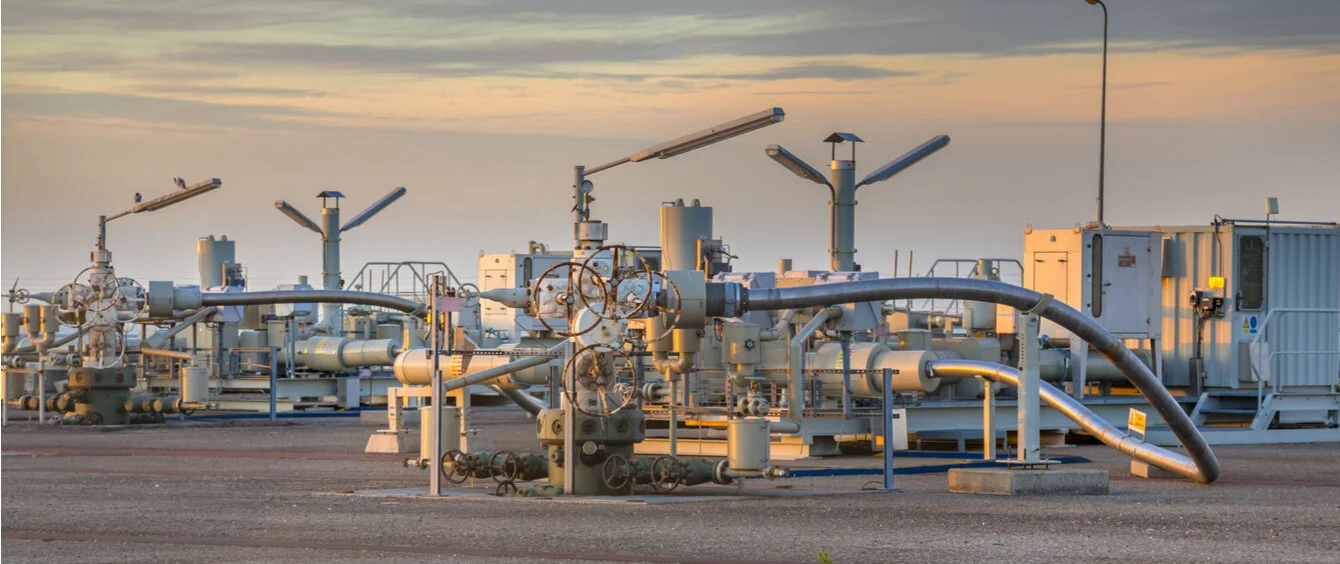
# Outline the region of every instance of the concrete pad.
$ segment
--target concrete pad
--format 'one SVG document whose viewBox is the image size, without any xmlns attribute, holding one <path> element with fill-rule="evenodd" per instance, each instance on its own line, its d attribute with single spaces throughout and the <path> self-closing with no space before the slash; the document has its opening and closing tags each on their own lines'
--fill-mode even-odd
<svg viewBox="0 0 1340 564">
<path fill-rule="evenodd" d="M 1109 476 L 1107 470 L 1069 469 L 1038 470 L 991 468 L 966 468 L 948 470 L 948 491 L 956 493 L 971 493 L 993 495 L 1106 495 L 1109 491 Z"/>
<path fill-rule="evenodd" d="M 404 454 L 418 451 L 418 443 L 406 440 L 407 431 L 391 432 L 384 430 L 380 430 L 370 435 L 364 453 Z"/>
<path fill-rule="evenodd" d="M 1179 475 L 1141 461 L 1132 460 L 1130 464 L 1130 473 L 1134 476 L 1149 479 L 1184 479 Z"/>
</svg>

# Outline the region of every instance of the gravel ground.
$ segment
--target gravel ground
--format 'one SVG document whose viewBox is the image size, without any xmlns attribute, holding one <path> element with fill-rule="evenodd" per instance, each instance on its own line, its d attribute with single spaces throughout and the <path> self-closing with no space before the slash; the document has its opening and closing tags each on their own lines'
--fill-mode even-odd
<svg viewBox="0 0 1340 564">
<path fill-rule="evenodd" d="M 478 562 L 635 561 L 765 561 L 818 562 L 822 550 L 836 562 L 1012 560 L 1046 562 L 1083 560 L 1340 562 L 1340 445 L 1218 447 L 1224 478 L 1212 487 L 1171 480 L 1144 481 L 1128 476 L 1128 460 L 1098 444 L 1052 451 L 1094 460 L 1074 467 L 1107 468 L 1112 476 L 1110 496 L 1007 498 L 946 493 L 945 474 L 898 476 L 900 492 L 705 500 L 683 503 L 567 503 L 541 500 L 449 499 L 351 495 L 354 490 L 425 487 L 426 473 L 399 466 L 397 456 L 361 454 L 369 430 L 352 419 L 325 419 L 278 425 L 173 423 L 118 430 L 11 425 L 3 431 L 2 551 L 15 562 L 258 561 L 324 562 L 353 560 Z M 473 420 L 501 449 L 534 450 L 533 424 L 519 409 L 479 408 Z M 856 492 L 870 477 L 796 479 L 753 485 Z M 822 462 L 826 466 L 878 467 L 878 457 L 852 456 Z M 947 462 L 902 457 L 900 467 Z"/>
</svg>

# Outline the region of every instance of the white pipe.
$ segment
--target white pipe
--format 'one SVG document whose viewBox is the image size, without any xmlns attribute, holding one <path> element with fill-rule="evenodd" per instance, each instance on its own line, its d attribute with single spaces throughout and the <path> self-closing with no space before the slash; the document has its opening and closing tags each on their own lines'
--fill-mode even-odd
<svg viewBox="0 0 1340 564">
<path fill-rule="evenodd" d="M 1155 445 L 1138 440 L 1112 425 L 1085 407 L 1082 403 L 1048 383 L 1039 380 L 1039 394 L 1041 399 L 1078 424 L 1105 444 L 1133 458 L 1200 482 L 1206 481 L 1195 461 L 1186 456 Z M 1020 372 L 1014 368 L 990 362 L 965 360 L 933 361 L 930 369 L 941 378 L 954 377 L 966 378 L 978 376 L 1018 388 L 1020 384 Z"/>
<path fill-rule="evenodd" d="M 1020 310 L 1034 310 L 1041 316 L 1054 322 L 1090 344 L 1115 364 L 1151 404 L 1189 453 L 1197 469 L 1194 479 L 1205 484 L 1215 481 L 1220 475 L 1219 462 L 1203 436 L 1176 400 L 1152 371 L 1118 339 L 1095 321 L 1069 306 L 1037 292 L 997 281 L 949 278 L 900 278 L 870 280 L 791 288 L 752 290 L 734 285 L 738 292 L 738 309 L 744 311 L 760 311 L 889 300 L 934 298 L 961 299 L 1001 304 Z M 729 308 L 731 304 L 709 304 L 709 310 Z M 719 295 L 726 297 L 731 293 L 723 290 Z"/>
<path fill-rule="evenodd" d="M 839 318 L 844 311 L 838 306 L 830 306 L 821 310 L 804 326 L 797 333 L 791 340 L 788 352 L 788 406 L 790 419 L 798 423 L 804 420 L 804 383 L 803 379 L 804 359 L 804 353 L 803 348 L 806 341 L 827 321 Z"/>
</svg>

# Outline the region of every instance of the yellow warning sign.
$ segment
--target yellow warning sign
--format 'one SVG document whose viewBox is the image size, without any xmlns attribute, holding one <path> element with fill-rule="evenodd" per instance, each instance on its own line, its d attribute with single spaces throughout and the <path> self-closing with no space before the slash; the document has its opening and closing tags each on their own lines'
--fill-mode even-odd
<svg viewBox="0 0 1340 564">
<path fill-rule="evenodd" d="M 1130 409 L 1128 420 L 1128 432 L 1144 435 L 1146 428 L 1147 415 L 1143 412 L 1135 409 Z"/>
<path fill-rule="evenodd" d="M 1225 278 L 1220 276 L 1211 276 L 1208 281 L 1208 285 L 1210 289 L 1225 289 Z"/>
</svg>

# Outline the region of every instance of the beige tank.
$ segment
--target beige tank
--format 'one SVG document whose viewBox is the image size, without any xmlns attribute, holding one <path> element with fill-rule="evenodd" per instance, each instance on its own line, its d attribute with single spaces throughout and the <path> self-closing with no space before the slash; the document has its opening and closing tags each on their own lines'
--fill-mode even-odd
<svg viewBox="0 0 1340 564">
<path fill-rule="evenodd" d="M 505 364 L 514 360 L 506 355 L 443 355 L 438 359 L 443 381 L 476 373 Z M 405 385 L 427 386 L 431 384 L 431 360 L 425 349 L 412 349 L 400 353 L 394 360 L 394 372 L 398 380 Z M 510 375 L 499 378 L 493 383 L 514 389 L 534 385 L 547 385 L 551 366 L 561 367 L 561 359 L 556 359 L 551 362 L 534 367 L 523 369 Z"/>
<path fill-rule="evenodd" d="M 770 452 L 770 442 L 769 421 L 761 418 L 749 418 L 747 419 L 733 419 L 728 422 L 728 441 L 727 445 L 729 466 L 737 470 L 762 470 L 768 467 Z"/>
<path fill-rule="evenodd" d="M 208 374 L 208 368 L 203 366 L 187 366 L 182 368 L 183 375 L 182 380 L 181 399 L 187 403 L 202 403 L 207 401 L 209 389 Z"/>
</svg>

